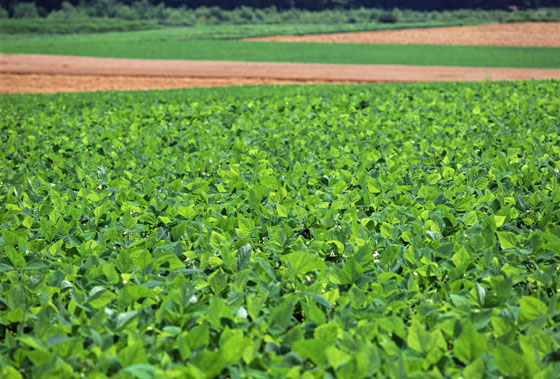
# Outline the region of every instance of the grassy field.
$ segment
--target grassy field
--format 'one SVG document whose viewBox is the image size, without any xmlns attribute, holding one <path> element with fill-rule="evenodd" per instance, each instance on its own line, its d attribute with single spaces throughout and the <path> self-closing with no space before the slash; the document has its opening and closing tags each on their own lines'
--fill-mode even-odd
<svg viewBox="0 0 560 379">
<path fill-rule="evenodd" d="M 329 63 L 350 64 L 399 64 L 491 67 L 560 68 L 560 48 L 521 47 L 464 46 L 404 45 L 380 45 L 256 42 L 208 40 L 191 40 L 195 37 L 190 29 L 181 30 L 165 30 L 62 36 L 18 37 L 5 37 L 1 40 L 0 51 L 6 53 L 33 53 L 122 58 L 157 59 L 257 61 L 272 62 Z M 254 34 L 261 34 L 257 27 Z"/>
<path fill-rule="evenodd" d="M 560 81 L 537 82 L 406 84 L 355 86 L 262 87 L 114 93 L 0 96 L 0 162 L 0 373 L 5 377 L 109 377 L 124 378 L 183 377 L 330 377 L 360 379 L 375 373 L 381 377 L 552 378 L 559 372 L 560 298 L 560 215 L 559 158 Z"/>
</svg>

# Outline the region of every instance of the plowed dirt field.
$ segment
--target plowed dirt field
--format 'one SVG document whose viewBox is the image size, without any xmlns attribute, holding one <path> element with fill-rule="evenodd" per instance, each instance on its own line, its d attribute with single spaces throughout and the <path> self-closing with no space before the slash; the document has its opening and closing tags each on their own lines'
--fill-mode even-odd
<svg viewBox="0 0 560 379">
<path fill-rule="evenodd" d="M 371 32 L 340 33 L 297 36 L 281 36 L 250 38 L 246 40 L 293 42 L 318 42 L 341 43 L 390 44 L 424 44 L 447 45 L 476 45 L 499 46 L 521 46 L 560 47 L 560 23 L 541 23 L 521 23 L 499 24 L 455 27 L 377 31 Z"/>
</svg>

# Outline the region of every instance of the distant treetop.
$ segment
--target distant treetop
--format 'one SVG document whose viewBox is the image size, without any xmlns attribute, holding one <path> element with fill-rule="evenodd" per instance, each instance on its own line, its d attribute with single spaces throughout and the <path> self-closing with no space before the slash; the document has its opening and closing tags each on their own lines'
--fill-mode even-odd
<svg viewBox="0 0 560 379">
<path fill-rule="evenodd" d="M 64 2 L 74 5 L 85 3 L 89 5 L 101 6 L 105 4 L 109 6 L 113 6 L 118 3 L 129 5 L 136 3 L 150 3 L 154 5 L 162 4 L 167 7 L 186 7 L 190 8 L 207 7 L 218 7 L 224 9 L 233 9 L 245 6 L 256 8 L 263 8 L 274 7 L 279 10 L 293 9 L 318 10 L 341 8 L 373 8 L 390 9 L 397 8 L 402 9 L 425 10 L 479 9 L 516 9 L 546 7 L 560 7 L 560 0 L 456 0 L 452 1 L 440 0 L 224 0 L 220 1 L 208 0 L 115 0 L 35 0 L 28 3 L 34 2 L 37 7 L 47 12 L 62 8 Z M 27 1 L 11 0 L 0 0 L 0 7 L 13 11 L 16 6 Z"/>
</svg>

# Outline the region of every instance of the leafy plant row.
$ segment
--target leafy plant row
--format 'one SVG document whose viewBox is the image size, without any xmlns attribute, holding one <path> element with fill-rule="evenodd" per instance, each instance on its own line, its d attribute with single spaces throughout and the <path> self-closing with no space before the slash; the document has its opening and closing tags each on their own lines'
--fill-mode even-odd
<svg viewBox="0 0 560 379">
<path fill-rule="evenodd" d="M 144 20 L 128 20 L 105 18 L 82 18 L 60 19 L 2 19 L 0 26 L 0 35 L 15 34 L 47 34 L 45 35 L 60 34 L 89 33 L 97 33 L 123 31 L 152 30 L 160 27 L 156 22 Z"/>
<path fill-rule="evenodd" d="M 83 374 L 89 377 L 335 377 L 511 377 L 552 378 L 560 368 L 560 299 L 558 277 L 560 262 L 560 133 L 559 81 L 455 84 L 397 84 L 372 86 L 251 88 L 1 97 L 0 170 L 0 370 L 4 376 L 68 377 Z"/>
</svg>

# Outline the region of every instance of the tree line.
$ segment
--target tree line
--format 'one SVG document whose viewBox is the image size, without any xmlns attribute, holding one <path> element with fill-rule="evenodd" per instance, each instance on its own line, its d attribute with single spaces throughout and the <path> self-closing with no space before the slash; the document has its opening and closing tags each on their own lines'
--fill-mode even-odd
<svg viewBox="0 0 560 379">
<path fill-rule="evenodd" d="M 210 7 L 216 6 L 220 8 L 229 10 L 241 7 L 250 7 L 258 9 L 263 9 L 273 7 L 279 10 L 298 9 L 315 11 L 329 9 L 375 8 L 386 9 L 396 8 L 426 11 L 433 10 L 478 9 L 494 9 L 521 8 L 556 7 L 560 6 L 560 0 L 456 0 L 452 1 L 444 0 L 224 0 L 220 1 L 210 0 L 88 0 L 36 0 L 32 2 L 39 8 L 47 12 L 54 10 L 61 9 L 63 3 L 67 2 L 73 5 L 92 5 L 101 6 L 105 3 L 110 6 L 119 3 L 127 5 L 142 2 L 154 5 L 162 4 L 166 7 L 185 7 L 189 8 Z M 0 0 L 0 7 L 11 11 L 17 4 L 27 1 L 13 0 Z"/>
</svg>

